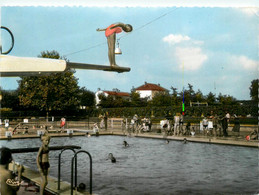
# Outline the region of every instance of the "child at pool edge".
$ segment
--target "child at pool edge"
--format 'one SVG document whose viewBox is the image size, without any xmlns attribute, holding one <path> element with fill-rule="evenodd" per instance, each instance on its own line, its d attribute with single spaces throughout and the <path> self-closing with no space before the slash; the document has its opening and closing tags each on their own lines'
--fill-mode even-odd
<svg viewBox="0 0 259 195">
<path fill-rule="evenodd" d="M 133 28 L 130 24 L 118 23 L 114 23 L 116 24 L 112 24 L 108 27 L 104 29 L 96 29 L 96 31 L 105 31 L 105 36 L 107 37 L 108 49 L 108 55 L 110 63 L 111 66 L 114 67 L 118 66 L 115 61 L 115 49 L 116 33 L 121 33 L 122 31 L 122 30 L 126 32 L 130 32 L 134 29 Z"/>
<path fill-rule="evenodd" d="M 21 185 L 16 186 L 11 186 L 6 183 L 7 180 L 10 179 L 14 179 L 14 175 L 8 170 L 8 166 L 11 161 L 12 161 L 12 157 L 11 150 L 8 148 L 3 147 L 1 148 L 0 149 L 1 156 L 0 161 L 0 194 L 5 195 L 13 195 L 18 193 L 16 193 L 19 189 L 20 186 Z M 18 165 L 17 167 L 18 175 L 18 179 L 19 185 L 21 181 L 22 170 L 23 172 L 23 167 L 22 165 Z"/>
<path fill-rule="evenodd" d="M 44 193 L 45 187 L 47 186 L 48 182 L 48 174 L 50 165 L 49 162 L 49 147 L 50 137 L 46 134 L 45 134 L 41 137 L 42 145 L 38 151 L 37 160 L 37 166 L 39 170 L 40 174 L 42 178 L 40 189 L 40 195 L 43 195 Z"/>
</svg>

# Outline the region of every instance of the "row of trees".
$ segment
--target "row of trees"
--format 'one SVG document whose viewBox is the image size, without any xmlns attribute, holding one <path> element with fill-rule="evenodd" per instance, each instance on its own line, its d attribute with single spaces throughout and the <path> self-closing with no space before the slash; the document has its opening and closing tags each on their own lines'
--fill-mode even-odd
<svg viewBox="0 0 259 195">
<path fill-rule="evenodd" d="M 74 70 L 67 70 L 63 73 L 54 73 L 49 75 L 36 77 L 32 76 L 23 77 L 18 82 L 19 86 L 17 90 L 13 91 L 5 91 L 1 90 L 2 99 L 1 103 L 1 107 L 10 108 L 13 110 L 34 110 L 45 111 L 46 113 L 59 111 L 71 113 L 71 111 L 75 111 L 80 110 L 81 107 L 91 108 L 95 108 L 95 97 L 94 92 L 78 86 L 78 79 L 74 77 Z M 184 97 L 185 105 L 189 105 L 190 102 L 206 102 L 210 105 L 215 105 L 219 104 L 224 105 L 237 105 L 237 101 L 233 96 L 219 94 L 217 97 L 211 92 L 205 96 L 200 90 L 194 91 L 193 86 L 189 83 L 186 90 L 178 92 L 177 88 L 171 87 L 171 92 L 161 93 L 157 93 L 151 101 L 141 98 L 139 94 L 132 90 L 130 100 L 127 100 L 120 97 L 114 97 L 101 95 L 101 101 L 99 106 L 102 108 L 135 107 L 152 107 L 175 106 L 181 106 Z M 251 81 L 250 92 L 251 99 L 258 102 L 258 79 Z M 47 51 L 41 53 L 40 57 L 45 58 L 62 59 L 58 52 L 54 51 Z"/>
<path fill-rule="evenodd" d="M 205 102 L 209 104 L 210 105 L 220 104 L 227 105 L 235 105 L 238 103 L 236 99 L 234 97 L 220 94 L 216 97 L 216 95 L 211 92 L 207 95 L 203 95 L 201 91 L 199 89 L 196 93 L 193 89 L 193 86 L 190 84 L 188 84 L 188 90 L 182 91 L 178 93 L 176 88 L 172 87 L 173 93 L 171 94 L 168 92 L 164 92 L 156 93 L 154 97 L 150 100 L 148 102 L 148 98 L 140 98 L 140 94 L 132 90 L 130 96 L 130 100 L 124 99 L 120 97 L 114 97 L 101 95 L 100 98 L 101 101 L 99 106 L 103 107 L 104 108 L 127 107 L 144 107 L 148 106 L 152 107 L 167 106 L 181 106 L 183 101 L 183 96 L 184 98 L 184 102 L 186 105 L 190 105 L 190 102 Z"/>
</svg>

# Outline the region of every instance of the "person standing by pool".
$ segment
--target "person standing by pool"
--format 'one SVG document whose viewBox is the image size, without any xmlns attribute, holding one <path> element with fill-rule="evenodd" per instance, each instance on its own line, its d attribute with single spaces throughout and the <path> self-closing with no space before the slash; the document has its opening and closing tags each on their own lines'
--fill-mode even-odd
<svg viewBox="0 0 259 195">
<path fill-rule="evenodd" d="M 226 137 L 228 136 L 227 130 L 228 128 L 228 119 L 226 116 L 221 119 L 221 120 L 223 132 L 223 136 Z"/>
<path fill-rule="evenodd" d="M 61 132 L 63 132 L 65 127 L 66 119 L 63 117 L 62 116 L 60 123 Z"/>
<path fill-rule="evenodd" d="M 180 121 L 179 113 L 176 113 L 176 116 L 174 116 L 174 136 L 179 135 L 179 131 Z"/>
<path fill-rule="evenodd" d="M 202 121 L 203 129 L 203 134 L 205 135 L 206 134 L 207 136 L 208 131 L 207 133 L 208 129 L 208 120 L 206 116 L 205 116 Z"/>
<path fill-rule="evenodd" d="M 213 129 L 213 134 L 215 138 L 217 136 L 218 124 L 218 117 L 216 113 L 213 117 L 212 115 Z"/>
<path fill-rule="evenodd" d="M 49 162 L 49 147 L 50 137 L 46 134 L 45 134 L 41 137 L 42 145 L 38 151 L 37 160 L 37 166 L 40 173 L 42 179 L 40 189 L 40 195 L 44 195 L 44 191 L 46 186 L 47 186 L 48 182 L 48 174 L 50 165 Z"/>
<path fill-rule="evenodd" d="M 134 29 L 133 28 L 130 24 L 118 23 L 114 23 L 116 24 L 112 24 L 108 27 L 104 29 L 102 29 L 98 28 L 97 31 L 105 31 L 105 36 L 107 37 L 108 49 L 108 55 L 110 63 L 110 65 L 114 67 L 118 66 L 115 61 L 115 50 L 116 34 L 121 33 L 122 31 L 126 32 L 130 32 Z"/>
<path fill-rule="evenodd" d="M 226 116 L 225 116 L 227 120 L 228 124 L 230 121 L 230 119 L 231 117 L 228 111 L 226 112 Z"/>
<path fill-rule="evenodd" d="M 238 117 L 234 114 L 234 126 L 232 130 L 234 133 L 235 131 L 236 137 L 239 137 L 240 133 L 240 122 Z"/>
<path fill-rule="evenodd" d="M 182 134 L 183 134 L 183 130 L 184 118 L 183 114 L 181 113 L 179 121 L 179 135 Z"/>
<path fill-rule="evenodd" d="M 137 114 L 134 115 L 132 121 L 133 119 L 133 132 L 135 132 L 137 130 L 140 123 L 139 122 L 139 118 Z"/>
<path fill-rule="evenodd" d="M 104 125 L 104 115 L 100 114 L 98 118 L 99 118 L 100 122 L 100 129 L 103 129 Z"/>
<path fill-rule="evenodd" d="M 124 115 L 123 117 L 122 124 L 121 123 L 122 127 L 122 129 L 124 136 L 127 130 L 127 119 Z"/>
<path fill-rule="evenodd" d="M 8 131 L 9 125 L 9 119 L 5 119 L 4 121 L 5 125 L 5 130 Z"/>
<path fill-rule="evenodd" d="M 104 120 L 105 130 L 107 130 L 108 126 L 108 112 L 105 112 L 104 115 Z"/>
</svg>

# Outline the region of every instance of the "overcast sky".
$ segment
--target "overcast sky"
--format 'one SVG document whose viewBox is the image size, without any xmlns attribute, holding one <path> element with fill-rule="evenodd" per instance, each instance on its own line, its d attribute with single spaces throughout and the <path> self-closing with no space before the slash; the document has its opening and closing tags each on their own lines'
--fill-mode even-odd
<svg viewBox="0 0 259 195">
<path fill-rule="evenodd" d="M 97 32 L 96 28 L 105 28 L 111 24 L 117 22 L 130 23 L 134 29 L 131 33 L 121 33 L 117 35 L 123 54 L 116 57 L 117 65 L 131 67 L 130 73 L 120 73 L 86 70 L 77 70 L 75 75 L 78 79 L 79 85 L 95 92 L 98 88 L 109 90 L 116 88 L 129 93 L 133 86 L 138 87 L 146 82 L 158 84 L 167 89 L 175 87 L 180 91 L 190 83 L 196 92 L 199 88 L 205 96 L 210 92 L 233 96 L 238 99 L 250 99 L 249 89 L 252 80 L 258 78 L 258 34 L 259 12 L 258 8 L 215 7 L 211 8 L 191 7 L 170 7 L 1 7 L 1 25 L 7 27 L 13 32 L 15 39 L 15 45 L 13 50 L 9 55 L 24 57 L 37 57 L 43 51 L 57 50 L 61 56 L 65 55 L 72 62 L 89 63 L 103 65 L 109 65 L 105 32 Z M 2 89 L 17 89 L 17 78 L 0 78 Z M 2 31 L 2 40 L 3 50 L 9 46 L 9 39 L 8 34 Z"/>
</svg>

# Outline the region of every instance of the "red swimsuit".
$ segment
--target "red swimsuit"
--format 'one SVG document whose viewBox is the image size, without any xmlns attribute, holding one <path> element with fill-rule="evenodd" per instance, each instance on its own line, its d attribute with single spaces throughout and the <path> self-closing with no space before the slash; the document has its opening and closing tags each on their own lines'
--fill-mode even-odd
<svg viewBox="0 0 259 195">
<path fill-rule="evenodd" d="M 121 33 L 122 32 L 122 28 L 120 27 L 116 27 L 112 29 L 110 28 L 116 25 L 113 24 L 109 26 L 105 31 L 105 36 L 107 37 L 115 33 Z"/>
</svg>

